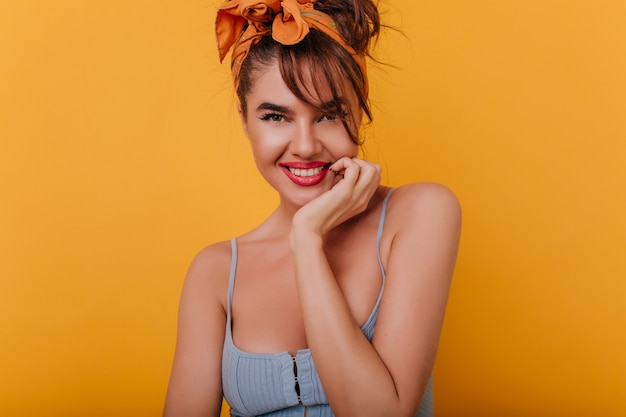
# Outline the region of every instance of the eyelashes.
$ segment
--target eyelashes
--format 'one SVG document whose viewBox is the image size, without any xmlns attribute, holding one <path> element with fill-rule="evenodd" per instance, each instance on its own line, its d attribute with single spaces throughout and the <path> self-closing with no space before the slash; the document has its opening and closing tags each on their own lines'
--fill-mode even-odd
<svg viewBox="0 0 626 417">
<path fill-rule="evenodd" d="M 259 115 L 259 119 L 263 121 L 273 121 L 277 122 L 281 121 L 285 119 L 284 115 L 272 112 L 266 112 L 268 113 L 263 113 Z"/>
<path fill-rule="evenodd" d="M 325 113 L 320 116 L 317 120 L 318 122 L 326 120 L 327 121 L 345 120 L 347 116 L 347 112 L 340 110 Z M 267 112 L 259 115 L 258 118 L 263 121 L 269 121 L 278 122 L 288 120 L 286 116 L 282 114 L 274 112 Z"/>
<path fill-rule="evenodd" d="M 344 120 L 348 117 L 348 113 L 342 109 L 336 111 L 325 114 L 323 117 L 332 118 L 333 120 L 338 119 L 340 120 Z"/>
</svg>

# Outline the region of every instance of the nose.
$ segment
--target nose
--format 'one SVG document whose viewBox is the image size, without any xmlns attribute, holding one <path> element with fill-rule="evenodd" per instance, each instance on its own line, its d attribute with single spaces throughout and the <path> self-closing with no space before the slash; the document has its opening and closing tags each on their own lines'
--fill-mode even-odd
<svg viewBox="0 0 626 417">
<path fill-rule="evenodd" d="M 290 149 L 291 153 L 304 159 L 308 159 L 321 152 L 322 145 L 313 126 L 308 123 L 305 122 L 296 124 L 290 143 Z"/>
</svg>

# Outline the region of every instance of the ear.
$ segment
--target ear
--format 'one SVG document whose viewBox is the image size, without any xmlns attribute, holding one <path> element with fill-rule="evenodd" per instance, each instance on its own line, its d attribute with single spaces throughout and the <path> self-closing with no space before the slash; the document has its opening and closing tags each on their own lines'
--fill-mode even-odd
<svg viewBox="0 0 626 417">
<path fill-rule="evenodd" d="M 241 104 L 238 104 L 237 108 L 244 132 L 247 137 L 248 135 L 247 122 Z"/>
</svg>

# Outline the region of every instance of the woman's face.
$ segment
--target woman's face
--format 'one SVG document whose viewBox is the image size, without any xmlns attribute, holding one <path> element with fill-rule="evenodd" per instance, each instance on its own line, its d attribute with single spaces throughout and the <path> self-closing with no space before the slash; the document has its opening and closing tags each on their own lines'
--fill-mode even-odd
<svg viewBox="0 0 626 417">
<path fill-rule="evenodd" d="M 246 99 L 246 112 L 239 111 L 244 129 L 251 143 L 257 168 L 269 184 L 279 192 L 282 203 L 300 207 L 331 188 L 337 181 L 333 172 L 328 169 L 333 162 L 344 156 L 355 157 L 358 153 L 358 145 L 353 142 L 343 123 L 343 119 L 348 116 L 348 100 L 355 100 L 354 96 L 342 98 L 344 103 L 338 105 L 332 102 L 332 95 L 330 91 L 321 91 L 319 99 L 312 97 L 310 101 L 319 105 L 315 107 L 299 99 L 291 92 L 282 79 L 276 63 L 256 74 L 254 85 Z"/>
</svg>

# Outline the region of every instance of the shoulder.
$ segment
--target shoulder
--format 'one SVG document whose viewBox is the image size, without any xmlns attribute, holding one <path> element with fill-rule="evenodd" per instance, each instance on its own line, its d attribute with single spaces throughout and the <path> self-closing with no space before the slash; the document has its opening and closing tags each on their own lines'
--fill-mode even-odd
<svg viewBox="0 0 626 417">
<path fill-rule="evenodd" d="M 433 183 L 414 183 L 397 188 L 391 196 L 389 202 L 381 251 L 387 264 L 387 270 L 397 283 L 404 282 L 410 289 L 414 285 L 429 285 L 438 282 L 437 294 L 442 296 L 447 293 L 454 268 L 459 247 L 461 228 L 461 209 L 458 199 L 450 189 L 442 185 Z M 416 292 L 427 290 L 420 289 Z"/>
<path fill-rule="evenodd" d="M 450 189 L 440 184 L 432 183 L 415 183 L 401 186 L 396 189 L 390 197 L 386 218 L 387 237 L 395 244 L 404 243 L 414 248 L 424 245 L 432 246 L 439 243 L 452 247 L 458 244 L 461 231 L 461 206 L 457 197 Z"/>
<path fill-rule="evenodd" d="M 196 294 L 208 301 L 211 299 L 219 301 L 222 305 L 226 306 L 226 299 L 232 254 L 231 241 L 223 241 L 211 245 L 204 248 L 197 253 L 191 262 L 186 275 L 183 292 L 189 295 Z"/>
<path fill-rule="evenodd" d="M 458 199 L 452 190 L 445 186 L 437 183 L 429 183 L 423 182 L 404 185 L 396 189 L 390 199 L 389 209 L 394 211 L 394 217 L 404 215 L 408 215 L 408 219 L 419 215 L 428 217 L 435 216 L 441 217 L 444 216 L 451 220 L 461 220 L 461 207 Z"/>
<path fill-rule="evenodd" d="M 198 270 L 201 272 L 211 272 L 218 270 L 228 269 L 232 255 L 231 241 L 222 241 L 209 245 L 198 252 L 193 259 L 191 263 L 190 270 Z"/>
</svg>

